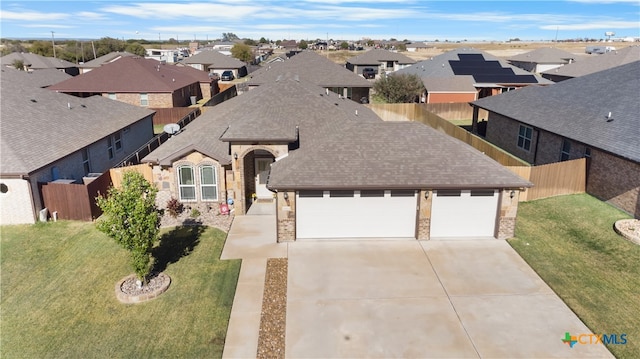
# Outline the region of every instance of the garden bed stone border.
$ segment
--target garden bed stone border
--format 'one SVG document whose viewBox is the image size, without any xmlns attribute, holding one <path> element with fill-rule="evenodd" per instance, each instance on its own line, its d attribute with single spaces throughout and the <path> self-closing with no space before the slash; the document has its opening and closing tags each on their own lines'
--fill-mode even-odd
<svg viewBox="0 0 640 359">
<path fill-rule="evenodd" d="M 127 304 L 132 304 L 145 302 L 153 299 L 157 297 L 161 294 L 165 292 L 169 287 L 171 282 L 171 278 L 164 273 L 160 273 L 155 277 L 160 280 L 160 284 L 155 288 L 151 291 L 135 295 L 125 293 L 122 289 L 123 284 L 129 280 L 137 278 L 135 274 L 130 275 L 124 278 L 117 283 L 115 287 L 115 291 L 117 299 L 121 302 Z"/>
<path fill-rule="evenodd" d="M 620 235 L 626 239 L 640 246 L 640 219 L 623 219 L 615 222 L 614 226 L 614 230 Z"/>
</svg>

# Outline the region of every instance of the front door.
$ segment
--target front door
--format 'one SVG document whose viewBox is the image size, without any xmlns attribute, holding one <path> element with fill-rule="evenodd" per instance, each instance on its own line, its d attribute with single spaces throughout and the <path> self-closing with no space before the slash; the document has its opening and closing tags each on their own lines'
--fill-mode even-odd
<svg viewBox="0 0 640 359">
<path fill-rule="evenodd" d="M 270 166 L 274 159 L 268 158 L 255 158 L 255 180 L 256 194 L 258 198 L 266 198 L 270 199 L 273 198 L 273 193 L 266 188 L 267 181 L 270 171 Z"/>
</svg>

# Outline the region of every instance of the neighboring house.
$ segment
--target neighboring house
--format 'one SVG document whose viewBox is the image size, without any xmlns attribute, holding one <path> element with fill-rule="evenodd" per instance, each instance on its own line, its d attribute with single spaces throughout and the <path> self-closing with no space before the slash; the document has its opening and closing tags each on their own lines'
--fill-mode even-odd
<svg viewBox="0 0 640 359">
<path fill-rule="evenodd" d="M 247 68 L 245 63 L 237 59 L 214 50 L 204 50 L 180 62 L 183 64 L 191 67 L 195 69 L 220 76 L 225 71 L 232 71 L 235 78 L 240 78 L 247 75 Z"/>
<path fill-rule="evenodd" d="M 25 72 L 28 76 L 30 83 L 36 86 L 41 88 L 45 88 L 60 82 L 74 77 L 70 75 L 55 69 L 43 69 L 41 70 Z"/>
<path fill-rule="evenodd" d="M 359 102 L 368 102 L 370 89 L 373 85 L 368 81 L 361 77 L 356 75 L 328 59 L 312 51 L 304 51 L 282 62 L 271 63 L 252 73 L 251 78 L 247 83 L 251 89 L 266 83 L 274 82 L 288 74 L 296 74 L 300 80 L 307 81 L 336 93 L 343 97 Z"/>
<path fill-rule="evenodd" d="M 594 55 L 582 57 L 579 61 L 554 69 L 540 73 L 543 77 L 552 81 L 557 82 L 590 74 L 640 60 L 640 46 L 634 45 L 619 50 L 610 52 L 600 55 Z"/>
<path fill-rule="evenodd" d="M 37 54 L 14 52 L 0 58 L 0 64 L 4 67 L 9 67 L 13 68 L 15 61 L 22 61 L 25 71 L 34 71 L 46 69 L 55 69 L 73 76 L 79 75 L 78 65 L 75 64 L 68 61 L 51 57 L 45 57 Z"/>
<path fill-rule="evenodd" d="M 569 52 L 557 48 L 543 47 L 509 58 L 508 62 L 517 67 L 533 73 L 539 73 L 557 68 L 575 62 L 577 56 Z"/>
<path fill-rule="evenodd" d="M 213 81 L 205 72 L 196 70 L 192 68 L 165 64 L 153 60 L 136 57 L 124 57 L 117 61 L 106 64 L 89 72 L 51 86 L 49 89 L 73 95 L 79 97 L 87 97 L 97 95 L 139 106 L 153 108 L 161 108 L 184 107 L 192 104 L 191 97 L 194 96 L 196 101 L 205 98 L 210 98 Z"/>
<path fill-rule="evenodd" d="M 86 73 L 105 64 L 113 62 L 118 60 L 124 57 L 137 56 L 128 52 L 113 52 L 104 55 L 92 60 L 78 65 L 81 74 Z"/>
<path fill-rule="evenodd" d="M 221 52 L 225 55 L 230 56 L 231 54 L 231 50 L 236 44 L 236 42 L 230 41 L 217 41 L 210 44 L 205 47 L 212 49 L 212 50 Z"/>
<path fill-rule="evenodd" d="M 300 238 L 507 238 L 513 236 L 518 202 L 518 191 L 531 185 L 477 150 L 432 128 L 416 122 L 384 122 L 370 109 L 292 75 L 287 75 L 218 105 L 193 121 L 187 129 L 163 144 L 142 160 L 153 165 L 154 184 L 159 188 L 158 205 L 163 208 L 172 196 L 189 207 L 217 211 L 218 204 L 233 202 L 236 216 L 245 214 L 253 199 L 276 202 L 277 241 L 291 241 Z"/>
<path fill-rule="evenodd" d="M 486 139 L 516 156 L 535 165 L 539 165 L 584 157 L 588 157 L 587 192 L 613 204 L 636 216 L 640 217 L 640 103 L 638 97 L 640 86 L 640 60 L 632 63 L 566 81 L 547 87 L 535 87 L 475 101 L 471 105 L 489 111 Z"/>
<path fill-rule="evenodd" d="M 288 51 L 295 51 L 299 49 L 298 46 L 297 42 L 294 40 L 283 40 L 282 42 L 281 40 L 279 47 Z"/>
<path fill-rule="evenodd" d="M 429 48 L 431 48 L 432 47 L 423 42 L 412 42 L 405 45 L 408 52 L 417 52 L 425 50 Z"/>
<path fill-rule="evenodd" d="M 420 62 L 399 71 L 396 74 L 414 74 L 422 79 L 426 90 L 422 100 L 426 103 L 464 103 L 519 88 L 532 85 L 546 85 L 554 83 L 529 72 L 508 64 L 504 61 L 487 53 L 472 48 L 459 48 Z"/>
<path fill-rule="evenodd" d="M 178 62 L 179 52 L 175 49 L 146 49 L 146 53 L 145 58 L 154 60 L 166 63 L 174 63 Z"/>
<path fill-rule="evenodd" d="M 3 69 L 0 75 L 2 98 L 1 105 L 2 119 L 0 126 L 0 224 L 34 223 L 43 206 L 38 183 L 56 181 L 82 183 L 83 177 L 91 173 L 101 173 L 112 167 L 153 138 L 153 111 L 99 97 L 80 98 L 40 88 L 41 84 L 30 75 L 20 71 Z"/>
<path fill-rule="evenodd" d="M 348 59 L 346 62 L 346 68 L 356 74 L 361 75 L 364 68 L 371 67 L 375 68 L 378 75 L 397 71 L 416 63 L 416 61 L 400 53 L 381 49 L 374 49 Z"/>
</svg>

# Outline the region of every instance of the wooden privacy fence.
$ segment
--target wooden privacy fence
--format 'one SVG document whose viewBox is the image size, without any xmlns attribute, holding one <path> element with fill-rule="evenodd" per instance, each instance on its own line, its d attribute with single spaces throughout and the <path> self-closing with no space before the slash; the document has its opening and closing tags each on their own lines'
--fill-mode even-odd
<svg viewBox="0 0 640 359">
<path fill-rule="evenodd" d="M 573 160 L 532 167 L 533 166 L 507 166 L 508 169 L 534 184 L 534 187 L 526 189 L 520 196 L 520 201 L 527 201 L 561 195 L 579 193 L 584 193 L 586 189 L 586 158 Z"/>
<path fill-rule="evenodd" d="M 111 181 L 114 187 L 119 188 L 121 187 L 124 174 L 127 171 L 134 171 L 142 174 L 147 181 L 153 183 L 152 167 L 148 164 L 139 164 L 130 166 L 114 168 L 110 169 L 109 174 L 110 172 Z"/>
<path fill-rule="evenodd" d="M 44 206 L 52 217 L 55 211 L 58 219 L 90 221 L 100 216 L 102 212 L 96 203 L 95 198 L 100 194 L 106 195 L 107 191 L 111 184 L 111 178 L 108 170 L 88 184 L 60 183 L 56 182 L 40 183 L 40 187 Z"/>
<path fill-rule="evenodd" d="M 406 103 L 408 104 L 373 104 L 367 105 L 385 121 L 393 121 L 408 120 L 420 122 L 447 134 L 468 144 L 505 166 L 529 166 L 527 163 L 479 137 L 452 123 L 430 112 L 424 104 Z"/>
</svg>

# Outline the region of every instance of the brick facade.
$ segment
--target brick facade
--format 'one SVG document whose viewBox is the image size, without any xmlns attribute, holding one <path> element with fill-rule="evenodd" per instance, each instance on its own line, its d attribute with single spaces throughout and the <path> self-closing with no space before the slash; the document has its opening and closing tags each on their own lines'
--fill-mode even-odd
<svg viewBox="0 0 640 359">
<path fill-rule="evenodd" d="M 591 158 L 588 163 L 587 186 L 587 192 L 592 195 L 602 200 L 606 201 L 640 219 L 640 164 L 599 150 L 592 150 Z"/>
<path fill-rule="evenodd" d="M 140 107 L 157 108 L 162 108 L 185 107 L 191 105 L 190 97 L 195 95 L 198 100 L 203 98 L 203 94 L 209 94 L 210 98 L 210 87 L 208 84 L 201 87 L 200 83 L 194 83 L 190 85 L 172 92 L 159 93 L 151 92 L 147 93 L 148 104 L 144 107 L 141 103 L 141 97 L 140 93 L 115 93 L 116 100 Z M 109 97 L 109 93 L 103 93 L 102 97 Z M 205 91 L 204 87 L 207 87 Z"/>
<path fill-rule="evenodd" d="M 432 204 L 432 200 L 433 192 L 429 190 L 420 190 L 418 196 L 419 194 L 418 205 L 418 213 L 416 227 L 416 238 L 419 240 L 430 240 L 430 221 Z M 429 194 L 428 198 L 425 198 L 425 193 Z"/>
<path fill-rule="evenodd" d="M 512 199 L 511 196 L 512 190 L 507 189 L 502 191 L 501 190 L 499 201 L 499 209 L 496 230 L 496 237 L 499 239 L 507 239 L 515 236 L 515 228 L 517 212 L 519 200 L 519 191 L 514 189 L 513 193 L 514 197 Z"/>
<path fill-rule="evenodd" d="M 227 200 L 227 181 L 226 176 L 229 168 L 221 165 L 217 161 L 198 152 L 193 152 L 188 155 L 174 162 L 171 167 L 165 167 L 157 165 L 153 166 L 152 172 L 154 184 L 158 190 L 156 198 L 156 205 L 161 209 L 166 208 L 167 202 L 172 198 L 180 199 L 177 174 L 180 166 L 187 165 L 193 167 L 196 181 L 196 200 L 192 201 L 188 201 L 180 200 L 185 205 L 203 205 L 215 207 L 220 203 L 225 203 Z M 199 167 L 204 165 L 213 165 L 216 170 L 217 178 L 217 188 L 218 198 L 214 201 L 202 201 L 201 196 Z"/>
<path fill-rule="evenodd" d="M 284 242 L 295 241 L 296 237 L 296 196 L 295 191 L 278 192 L 276 199 L 277 236 L 277 242 Z M 285 200 L 285 192 L 287 196 Z"/>
</svg>

